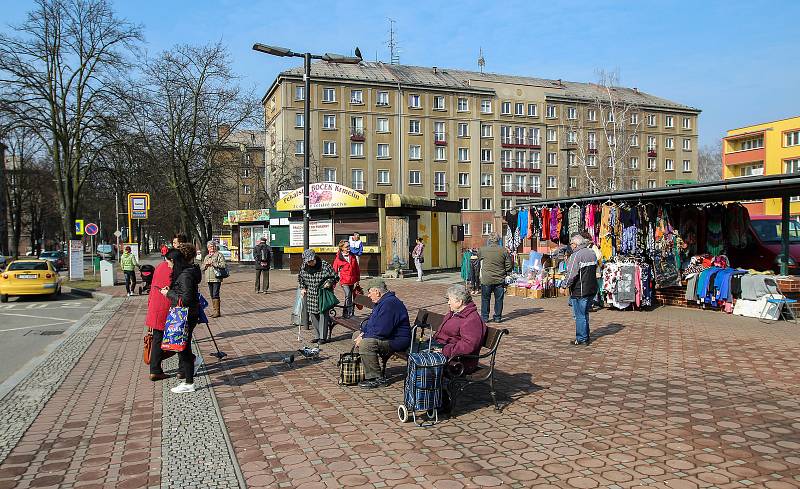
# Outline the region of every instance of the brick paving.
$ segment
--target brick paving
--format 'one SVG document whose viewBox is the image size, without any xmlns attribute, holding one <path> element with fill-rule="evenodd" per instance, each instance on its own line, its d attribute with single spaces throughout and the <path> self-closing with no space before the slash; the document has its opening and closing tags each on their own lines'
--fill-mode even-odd
<svg viewBox="0 0 800 489">
<path fill-rule="evenodd" d="M 594 342 L 588 349 L 568 346 L 575 330 L 564 299 L 535 300 L 507 297 L 505 326 L 511 331 L 498 357 L 502 412 L 494 412 L 485 389 L 478 387 L 464 396 L 455 416 L 427 429 L 398 424 L 395 412 L 401 393 L 405 365 L 392 359 L 389 371 L 395 381 L 385 389 L 367 391 L 336 385 L 338 355 L 349 349 L 348 333 L 340 328 L 333 331 L 342 340 L 325 346 L 320 361 L 299 358 L 290 367 L 280 360 L 302 345 L 289 321 L 296 279 L 285 272 L 273 272 L 270 295 L 254 295 L 250 274 L 235 273 L 222 287 L 224 317 L 212 323 L 220 348 L 230 356 L 220 362 L 207 354 L 213 349 L 202 328 L 196 334 L 206 360 L 206 376 L 221 413 L 246 487 L 423 487 L 550 487 L 667 488 L 800 487 L 800 339 L 797 326 L 781 322 L 768 324 L 714 312 L 665 308 L 650 312 L 602 311 L 591 316 Z M 0 487 L 168 487 L 164 474 L 171 462 L 161 456 L 163 404 L 176 405 L 167 386 L 150 383 L 140 359 L 144 298 L 133 297 L 125 301 L 0 466 Z M 394 281 L 389 283 L 413 313 L 420 306 L 443 312 L 446 279 L 426 282 Z M 227 450 L 217 438 L 207 450 Z M 301 331 L 306 342 L 312 332 Z"/>
</svg>

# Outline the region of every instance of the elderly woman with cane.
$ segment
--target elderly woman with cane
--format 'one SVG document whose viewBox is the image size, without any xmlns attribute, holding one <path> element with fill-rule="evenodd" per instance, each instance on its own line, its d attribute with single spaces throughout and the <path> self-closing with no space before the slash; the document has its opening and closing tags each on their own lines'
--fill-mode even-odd
<svg viewBox="0 0 800 489">
<path fill-rule="evenodd" d="M 308 315 L 316 332 L 316 337 L 311 342 L 322 344 L 327 343 L 329 336 L 328 319 L 326 314 L 320 310 L 319 296 L 322 288 L 333 289 L 337 281 L 335 272 L 330 264 L 318 258 L 313 249 L 307 249 L 302 254 L 303 263 L 298 278 L 301 294 L 305 297 Z"/>
</svg>

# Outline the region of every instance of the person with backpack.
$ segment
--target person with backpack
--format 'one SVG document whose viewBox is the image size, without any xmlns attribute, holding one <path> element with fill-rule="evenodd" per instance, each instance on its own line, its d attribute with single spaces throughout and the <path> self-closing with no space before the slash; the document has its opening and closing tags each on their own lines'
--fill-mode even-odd
<svg viewBox="0 0 800 489">
<path fill-rule="evenodd" d="M 266 294 L 269 288 L 269 278 L 272 256 L 272 252 L 271 248 L 267 242 L 267 238 L 263 236 L 259 239 L 259 244 L 254 247 L 253 252 L 256 272 L 255 285 L 255 294 L 262 293 Z"/>
</svg>

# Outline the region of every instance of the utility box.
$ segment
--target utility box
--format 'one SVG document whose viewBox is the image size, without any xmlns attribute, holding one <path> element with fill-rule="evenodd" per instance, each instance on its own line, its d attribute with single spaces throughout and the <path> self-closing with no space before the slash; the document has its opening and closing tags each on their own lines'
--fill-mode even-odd
<svg viewBox="0 0 800 489">
<path fill-rule="evenodd" d="M 115 282 L 115 270 L 113 265 L 110 261 L 104 260 L 100 260 L 100 277 L 101 287 L 114 286 Z"/>
</svg>

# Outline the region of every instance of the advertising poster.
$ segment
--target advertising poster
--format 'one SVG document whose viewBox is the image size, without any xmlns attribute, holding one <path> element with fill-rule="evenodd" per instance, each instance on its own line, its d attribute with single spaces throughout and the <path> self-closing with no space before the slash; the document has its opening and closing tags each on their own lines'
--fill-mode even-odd
<svg viewBox="0 0 800 489">
<path fill-rule="evenodd" d="M 318 220 L 309 222 L 309 246 L 313 247 L 328 246 L 333 246 L 333 225 L 332 220 Z M 290 222 L 290 246 L 295 247 L 303 247 L 303 222 Z"/>
<path fill-rule="evenodd" d="M 324 209 L 341 208 L 366 207 L 366 197 L 361 193 L 348 187 L 334 183 L 315 183 L 310 185 L 310 192 L 309 205 L 310 209 Z M 303 189 L 301 188 L 286 193 L 276 204 L 276 209 L 280 211 L 291 211 L 302 210 L 304 207 L 304 198 Z"/>
<path fill-rule="evenodd" d="M 82 240 L 69 240 L 69 276 L 70 280 L 80 280 L 84 279 L 84 253 Z"/>
</svg>

